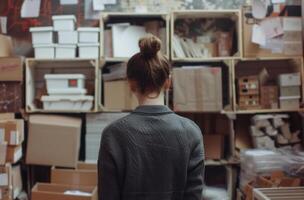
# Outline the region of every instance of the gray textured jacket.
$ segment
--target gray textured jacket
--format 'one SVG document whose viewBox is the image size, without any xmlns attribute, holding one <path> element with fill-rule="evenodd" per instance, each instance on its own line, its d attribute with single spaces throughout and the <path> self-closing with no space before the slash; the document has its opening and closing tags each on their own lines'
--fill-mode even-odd
<svg viewBox="0 0 304 200">
<path fill-rule="evenodd" d="M 177 115 L 167 107 L 155 105 L 156 106 L 139 106 L 129 115 L 117 121 L 110 125 L 104 130 L 100 148 L 98 164 L 98 191 L 100 200 L 202 200 L 204 165 L 204 155 L 202 134 L 198 126 L 192 121 Z"/>
</svg>

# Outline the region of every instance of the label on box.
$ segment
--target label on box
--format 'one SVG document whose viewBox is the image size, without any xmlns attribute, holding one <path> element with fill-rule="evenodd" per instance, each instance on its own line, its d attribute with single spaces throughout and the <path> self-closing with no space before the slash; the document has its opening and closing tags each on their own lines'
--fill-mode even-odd
<svg viewBox="0 0 304 200">
<path fill-rule="evenodd" d="M 0 186 L 8 186 L 8 174 L 0 174 Z"/>
<path fill-rule="evenodd" d="M 78 84 L 76 83 L 78 82 L 77 79 L 69 79 L 68 81 L 69 87 L 73 88 L 77 87 Z"/>
<path fill-rule="evenodd" d="M 5 140 L 5 129 L 4 128 L 0 128 L 0 142 L 4 142 Z"/>
<path fill-rule="evenodd" d="M 17 134 L 18 136 L 17 131 L 11 131 L 10 134 L 10 144 L 13 145 L 17 145 L 19 142 L 18 138 L 19 139 L 17 136 Z"/>
</svg>

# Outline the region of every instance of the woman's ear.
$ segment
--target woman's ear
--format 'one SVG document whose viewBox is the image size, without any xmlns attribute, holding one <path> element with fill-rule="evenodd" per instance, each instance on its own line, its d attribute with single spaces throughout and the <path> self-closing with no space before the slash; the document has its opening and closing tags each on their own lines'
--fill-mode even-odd
<svg viewBox="0 0 304 200">
<path fill-rule="evenodd" d="M 171 74 L 168 79 L 165 81 L 164 88 L 165 91 L 170 89 L 172 80 L 171 79 Z"/>
<path fill-rule="evenodd" d="M 128 84 L 130 89 L 133 93 L 136 93 L 137 89 L 137 85 L 136 81 L 130 80 L 128 80 Z"/>
</svg>

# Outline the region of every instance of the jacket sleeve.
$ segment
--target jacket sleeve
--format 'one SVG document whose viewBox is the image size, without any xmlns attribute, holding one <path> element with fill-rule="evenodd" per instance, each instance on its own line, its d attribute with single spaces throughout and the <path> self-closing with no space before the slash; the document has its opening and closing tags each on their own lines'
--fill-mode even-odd
<svg viewBox="0 0 304 200">
<path fill-rule="evenodd" d="M 204 181 L 204 151 L 202 135 L 199 129 L 200 135 L 199 137 L 197 134 L 197 137 L 193 146 L 190 157 L 187 174 L 187 181 L 184 196 L 184 200 L 202 200 L 203 187 Z"/>
<path fill-rule="evenodd" d="M 113 154 L 111 150 L 113 148 L 111 144 L 111 139 L 105 131 L 103 135 L 100 146 L 100 148 L 98 160 L 98 199 L 101 200 L 120 200 L 120 190 L 117 171 L 117 168 Z"/>
</svg>

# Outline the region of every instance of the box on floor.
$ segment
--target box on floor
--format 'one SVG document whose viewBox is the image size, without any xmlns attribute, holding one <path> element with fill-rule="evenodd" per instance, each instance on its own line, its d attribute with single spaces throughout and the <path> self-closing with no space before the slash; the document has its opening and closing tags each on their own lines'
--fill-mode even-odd
<svg viewBox="0 0 304 200">
<path fill-rule="evenodd" d="M 132 110 L 138 106 L 138 104 L 137 100 L 135 96 L 131 91 L 126 80 L 117 80 L 115 81 L 108 81 L 104 82 L 104 97 L 105 101 L 104 102 L 104 106 L 109 110 Z"/>
<path fill-rule="evenodd" d="M 32 200 L 44 200 L 48 199 L 57 200 L 76 200 L 74 199 L 81 200 L 96 200 L 97 198 L 97 187 L 87 186 L 70 186 L 55 184 L 41 183 L 37 183 L 32 190 Z"/>
<path fill-rule="evenodd" d="M 26 164 L 32 164 L 53 166 L 68 167 L 75 167 L 77 164 L 79 153 L 80 143 L 81 119 L 69 117 L 52 115 L 31 115 L 29 119 L 28 145 L 26 155 Z"/>
<path fill-rule="evenodd" d="M 173 101 L 175 111 L 218 111 L 222 110 L 223 106 L 222 99 L 222 72 L 221 68 L 217 67 L 186 67 L 182 68 L 173 68 Z"/>
</svg>

